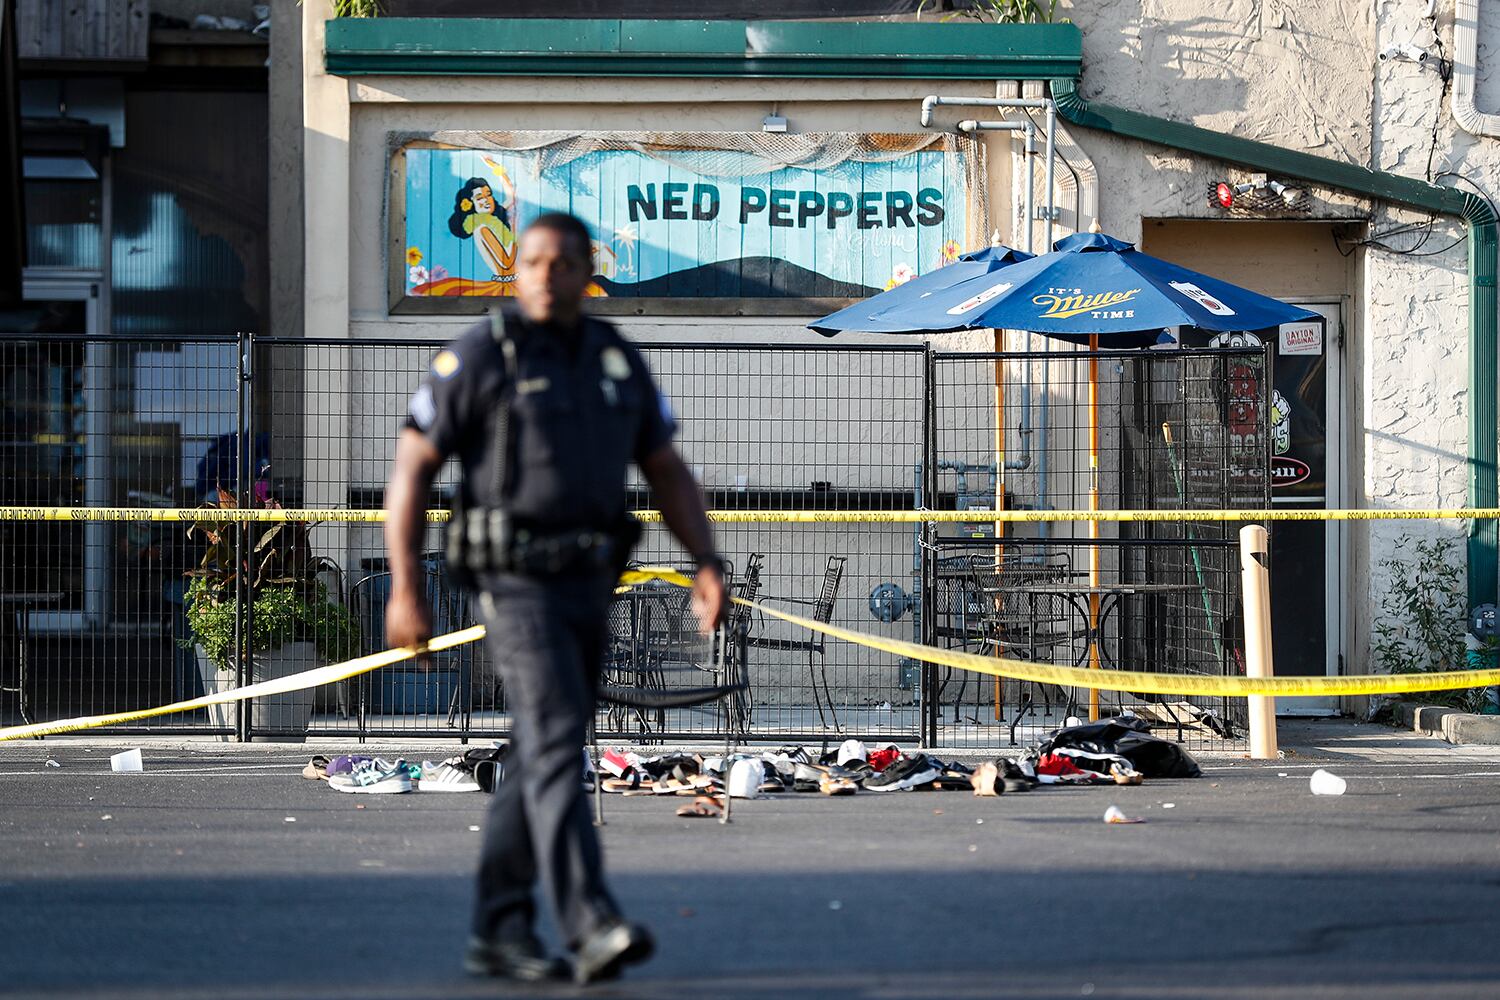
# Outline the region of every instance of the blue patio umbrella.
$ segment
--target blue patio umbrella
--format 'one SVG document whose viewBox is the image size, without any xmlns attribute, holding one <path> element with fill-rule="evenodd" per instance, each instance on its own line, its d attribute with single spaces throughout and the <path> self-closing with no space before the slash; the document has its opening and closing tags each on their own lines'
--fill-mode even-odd
<svg viewBox="0 0 1500 1000">
<path fill-rule="evenodd" d="M 1104 335 L 1109 346 L 1138 346 L 1153 343 L 1165 327 L 1191 327 L 1214 331 L 1264 330 L 1284 323 L 1318 318 L 1316 314 L 1137 251 L 1133 245 L 1102 234 L 1084 233 L 1060 239 L 1051 253 L 897 297 L 915 281 L 864 301 L 863 324 L 856 305 L 809 324 L 825 336 L 844 330 L 915 333 L 987 328 L 1024 330 L 1078 343 L 1091 343 L 1094 336 Z"/>
<path fill-rule="evenodd" d="M 912 332 L 905 328 L 889 326 L 876 320 L 873 314 L 904 305 L 918 304 L 933 294 L 969 280 L 983 277 L 1010 267 L 1020 262 L 1034 259 L 1034 255 L 998 244 L 962 255 L 952 262 L 824 317 L 814 328 L 828 336 L 843 331 L 894 333 Z"/>
<path fill-rule="evenodd" d="M 1022 329 L 1098 349 L 1103 337 L 1111 347 L 1145 346 L 1157 342 L 1168 327 L 1191 327 L 1212 331 L 1249 331 L 1273 328 L 1285 323 L 1318 319 L 1317 314 L 1139 252 L 1134 245 L 1099 233 L 1080 233 L 1055 242 L 1053 252 L 898 300 L 887 292 L 861 304 L 870 308 L 859 325 L 833 323 L 850 308 L 808 325 L 813 329 L 830 336 L 844 329 L 910 333 L 947 332 L 971 329 Z M 1098 363 L 1096 355 L 1089 360 L 1090 511 L 1099 510 L 1098 414 Z M 1090 545 L 1090 587 L 1100 585 L 1099 549 Z M 1090 634 L 1098 630 L 1098 596 L 1090 593 Z M 1098 719 L 1098 690 L 1090 690 L 1090 719 Z M 1090 666 L 1099 667 L 1098 646 L 1090 639 Z M 1098 538 L 1098 521 L 1089 521 L 1089 538 Z M 997 453 L 1004 456 L 997 415 Z M 997 411 L 1000 405 L 1001 381 L 997 370 Z"/>
</svg>

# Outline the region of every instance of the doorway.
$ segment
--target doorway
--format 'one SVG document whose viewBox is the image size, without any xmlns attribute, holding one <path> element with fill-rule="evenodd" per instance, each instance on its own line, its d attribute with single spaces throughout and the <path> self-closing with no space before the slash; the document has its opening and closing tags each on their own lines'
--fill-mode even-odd
<svg viewBox="0 0 1500 1000">
<path fill-rule="evenodd" d="M 1318 510 L 1341 507 L 1344 495 L 1342 329 L 1341 303 L 1335 301 L 1297 303 L 1319 314 L 1321 320 L 1283 325 L 1273 342 L 1273 394 L 1270 418 L 1272 502 L 1277 509 Z M 1274 664 L 1278 676 L 1337 676 L 1343 644 L 1343 530 L 1340 522 L 1312 521 L 1277 521 L 1270 525 L 1272 635 Z M 1336 697 L 1277 699 L 1278 715 L 1334 715 L 1339 711 Z"/>
<path fill-rule="evenodd" d="M 109 347 L 102 337 L 101 281 L 97 277 L 63 275 L 40 277 L 28 273 L 23 282 L 23 302 L 0 312 L 0 330 L 5 342 L 0 358 L 0 379 L 4 386 L 6 420 L 0 439 L 8 472 L 0 491 L 9 494 L 8 503 L 33 506 L 109 506 Z M 46 524 L 20 521 L 7 525 L 7 550 L 25 554 L 3 566 L 17 591 L 56 595 L 49 609 L 30 611 L 29 629 L 36 633 L 71 632 L 98 627 L 108 619 L 110 524 L 97 522 Z"/>
</svg>

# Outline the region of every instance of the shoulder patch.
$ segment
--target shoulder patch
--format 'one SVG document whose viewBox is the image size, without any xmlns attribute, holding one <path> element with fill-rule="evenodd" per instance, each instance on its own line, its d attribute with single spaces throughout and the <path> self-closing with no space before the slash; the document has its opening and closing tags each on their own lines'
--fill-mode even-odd
<svg viewBox="0 0 1500 1000">
<path fill-rule="evenodd" d="M 632 371 L 628 360 L 624 353 L 619 347 L 611 345 L 603 349 L 600 357 L 603 370 L 608 377 L 616 381 L 626 381 L 631 375 Z"/>
<path fill-rule="evenodd" d="M 408 411 L 416 426 L 425 433 L 430 430 L 437 416 L 435 401 L 430 385 L 421 385 L 410 400 Z"/>
<path fill-rule="evenodd" d="M 431 363 L 431 369 L 434 375 L 442 379 L 450 378 L 459 371 L 462 365 L 461 357 L 449 349 L 444 349 L 435 356 Z"/>
</svg>

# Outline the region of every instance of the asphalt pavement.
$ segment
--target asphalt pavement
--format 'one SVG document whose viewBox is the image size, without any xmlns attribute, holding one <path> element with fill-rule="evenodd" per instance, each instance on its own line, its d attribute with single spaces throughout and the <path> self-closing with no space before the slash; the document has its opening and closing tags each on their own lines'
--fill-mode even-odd
<svg viewBox="0 0 1500 1000">
<path fill-rule="evenodd" d="M 1125 788 L 1050 788 L 988 800 L 957 792 L 865 793 L 842 799 L 792 794 L 737 804 L 732 825 L 674 817 L 680 799 L 609 797 L 604 841 L 615 887 L 628 912 L 656 930 L 658 956 L 615 985 L 552 991 L 566 996 L 806 998 L 822 997 L 1445 998 L 1500 996 L 1500 748 L 1455 748 L 1371 728 L 1327 723 L 1299 728 L 1283 761 L 1208 760 L 1206 777 Z M 476 997 L 553 995 L 467 979 L 458 971 L 486 797 L 475 794 L 346 795 L 298 776 L 311 747 L 145 746 L 145 774 L 109 773 L 110 743 L 82 739 L 0 745 L 0 995 L 63 997 Z M 1321 765 L 1348 779 L 1345 796 L 1313 797 L 1307 777 Z M 1111 803 L 1146 823 L 1108 826 L 1101 819 Z"/>
</svg>

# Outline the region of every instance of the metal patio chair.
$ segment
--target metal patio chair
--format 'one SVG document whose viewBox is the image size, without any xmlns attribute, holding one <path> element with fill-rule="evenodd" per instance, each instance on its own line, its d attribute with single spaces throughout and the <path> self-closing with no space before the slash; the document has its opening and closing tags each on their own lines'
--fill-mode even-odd
<svg viewBox="0 0 1500 1000">
<path fill-rule="evenodd" d="M 808 655 L 809 680 L 821 724 L 828 725 L 817 690 L 817 680 L 821 676 L 830 715 L 836 732 L 840 730 L 826 675 L 826 637 L 818 632 L 808 639 L 789 639 L 753 636 L 747 638 L 746 645 L 756 648 L 789 651 L 805 651 Z M 811 606 L 813 609 L 809 617 L 820 623 L 827 624 L 831 621 L 846 561 L 844 556 L 829 556 L 824 572 L 819 593 L 816 599 L 774 598 L 769 599 Z"/>
</svg>

